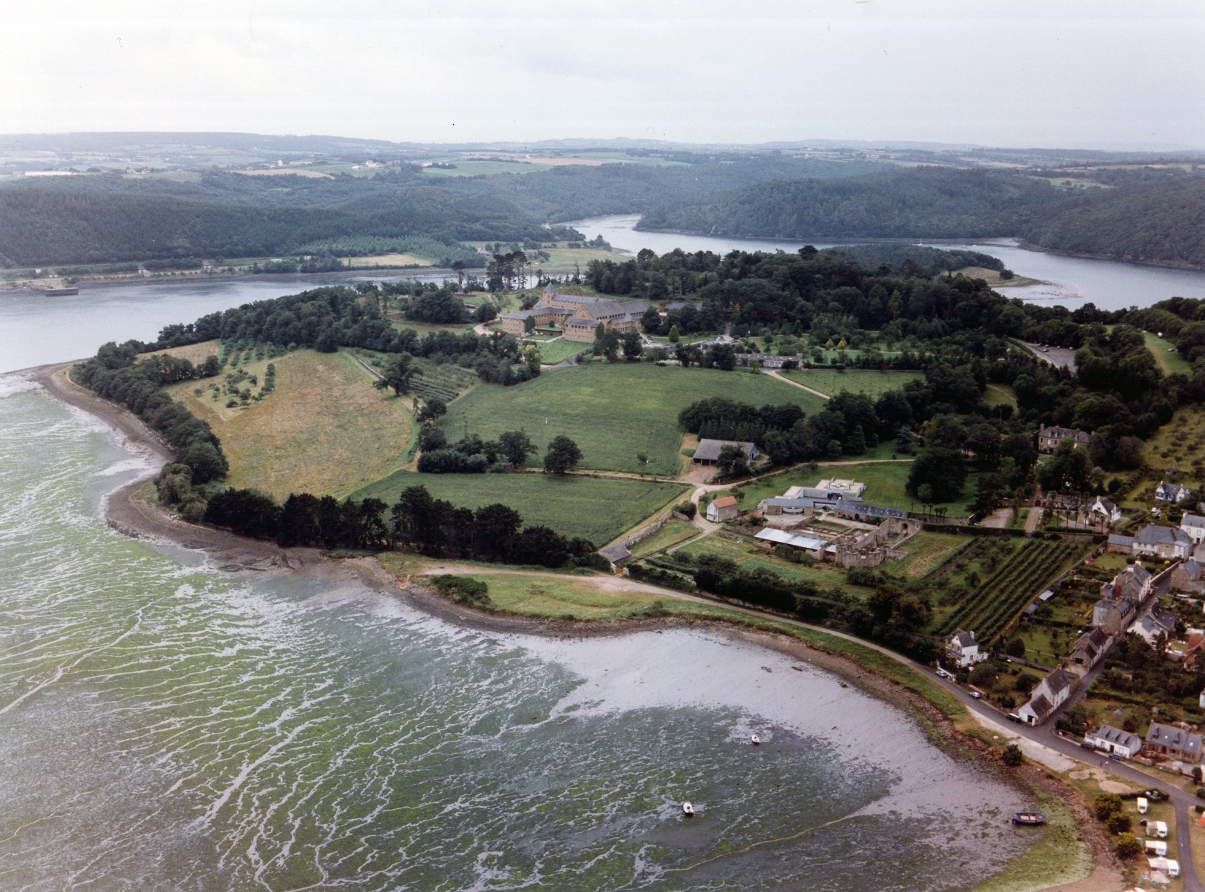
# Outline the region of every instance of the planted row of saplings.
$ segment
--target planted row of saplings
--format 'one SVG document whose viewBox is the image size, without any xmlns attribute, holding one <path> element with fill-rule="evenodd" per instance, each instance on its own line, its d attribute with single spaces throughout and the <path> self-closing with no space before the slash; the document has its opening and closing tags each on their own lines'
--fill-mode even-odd
<svg viewBox="0 0 1205 892">
<path fill-rule="evenodd" d="M 1067 546 L 1045 543 L 1036 543 L 1022 549 L 970 597 L 955 617 L 958 625 L 971 625 L 986 639 L 998 631 L 1029 601 L 1038 586 L 1054 572 L 1062 561 Z M 1003 589 L 1006 596 L 998 597 Z"/>
<path fill-rule="evenodd" d="M 980 637 L 986 639 L 1004 627 L 1032 596 L 1038 585 L 1047 580 L 1076 548 L 1063 543 L 1033 542 L 1023 546 L 990 577 L 971 594 L 961 608 L 949 616 L 942 626 L 943 634 L 959 627 L 974 626 Z M 1006 597 L 997 597 L 1002 590 L 1006 590 Z"/>
</svg>

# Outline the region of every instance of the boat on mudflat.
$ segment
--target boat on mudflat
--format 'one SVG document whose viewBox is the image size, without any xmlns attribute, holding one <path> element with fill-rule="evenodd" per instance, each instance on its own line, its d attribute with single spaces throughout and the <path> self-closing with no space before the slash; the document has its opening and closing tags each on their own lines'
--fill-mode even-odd
<svg viewBox="0 0 1205 892">
<path fill-rule="evenodd" d="M 1017 812 L 1012 815 L 1012 823 L 1025 826 L 1038 826 L 1044 823 L 1046 819 L 1045 815 L 1035 812 Z"/>
</svg>

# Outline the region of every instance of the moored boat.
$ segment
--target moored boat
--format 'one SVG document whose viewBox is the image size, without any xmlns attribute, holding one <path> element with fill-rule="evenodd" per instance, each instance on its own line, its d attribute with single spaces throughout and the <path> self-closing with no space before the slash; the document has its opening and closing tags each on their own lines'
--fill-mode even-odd
<svg viewBox="0 0 1205 892">
<path fill-rule="evenodd" d="M 1025 826 L 1037 826 L 1043 824 L 1047 818 L 1043 814 L 1035 812 L 1017 812 L 1012 815 L 1012 823 Z"/>
<path fill-rule="evenodd" d="M 689 802 L 682 802 L 682 808 L 683 814 L 687 817 L 694 816 L 695 812 L 693 805 Z"/>
</svg>

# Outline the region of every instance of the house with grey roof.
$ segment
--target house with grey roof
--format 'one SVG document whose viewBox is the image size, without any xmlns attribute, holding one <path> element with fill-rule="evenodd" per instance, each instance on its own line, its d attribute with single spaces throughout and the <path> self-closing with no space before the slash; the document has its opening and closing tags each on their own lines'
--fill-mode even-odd
<svg viewBox="0 0 1205 892">
<path fill-rule="evenodd" d="M 611 562 L 613 566 L 618 566 L 630 559 L 632 555 L 629 549 L 623 543 L 616 543 L 599 550 L 599 554 Z"/>
<path fill-rule="evenodd" d="M 1114 638 L 1098 626 L 1081 636 L 1077 639 L 1069 656 L 1070 663 L 1090 669 L 1101 660 L 1112 643 Z"/>
<path fill-rule="evenodd" d="M 1096 524 L 1102 524 L 1106 527 L 1119 523 L 1123 518 L 1122 512 L 1114 502 L 1098 495 L 1093 501 L 1081 507 L 1080 512 L 1086 522 Z"/>
<path fill-rule="evenodd" d="M 1178 559 L 1187 557 L 1193 544 L 1192 540 L 1181 528 L 1160 526 L 1152 524 L 1145 527 L 1135 537 L 1133 549 L 1135 554 L 1147 555 L 1167 559 Z"/>
<path fill-rule="evenodd" d="M 1138 635 L 1154 648 L 1159 637 L 1163 636 L 1166 641 L 1174 636 L 1179 621 L 1177 616 L 1160 604 L 1156 602 L 1140 617 L 1131 624 L 1127 631 Z"/>
<path fill-rule="evenodd" d="M 1157 488 L 1155 494 L 1155 500 L 1157 501 L 1174 504 L 1184 500 L 1191 493 L 1188 489 L 1175 483 L 1161 482 Z"/>
<path fill-rule="evenodd" d="M 1176 591 L 1192 594 L 1200 594 L 1205 592 L 1205 565 L 1194 557 L 1177 565 L 1172 572 L 1170 580 L 1170 587 Z"/>
<path fill-rule="evenodd" d="M 988 658 L 988 654 L 981 651 L 973 633 L 958 629 L 946 639 L 945 648 L 947 662 L 958 668 L 965 668 Z"/>
<path fill-rule="evenodd" d="M 1118 534 L 1110 534 L 1107 541 L 1107 551 L 1114 553 L 1132 554 L 1134 545 L 1134 537 Z"/>
<path fill-rule="evenodd" d="M 1128 566 L 1116 575 L 1112 581 L 1102 584 L 1100 592 L 1102 598 L 1108 598 L 1126 600 L 1135 603 L 1143 601 L 1150 592 L 1153 584 L 1153 577 L 1141 564 L 1135 563 Z"/>
<path fill-rule="evenodd" d="M 1135 734 L 1106 725 L 1102 725 L 1098 730 L 1089 732 L 1084 739 L 1085 743 L 1102 752 L 1119 755 L 1125 758 L 1132 758 L 1142 750 L 1143 740 Z"/>
<path fill-rule="evenodd" d="M 1020 708 L 1017 713 L 1021 721 L 1032 726 L 1039 725 L 1052 715 L 1068 699 L 1076 679 L 1064 670 L 1056 669 L 1043 679 L 1033 690 L 1030 701 Z"/>
<path fill-rule="evenodd" d="M 1107 635 L 1114 636 L 1121 634 L 1129 622 L 1135 610 L 1134 602 L 1122 599 L 1105 598 L 1095 603 L 1093 611 L 1093 626 L 1102 629 Z"/>
<path fill-rule="evenodd" d="M 1152 758 L 1196 764 L 1200 764 L 1202 752 L 1202 736 L 1177 727 L 1153 722 L 1149 726 L 1144 749 L 1145 754 Z"/>
<path fill-rule="evenodd" d="M 1039 452 L 1045 454 L 1053 453 L 1063 439 L 1072 439 L 1077 446 L 1087 446 L 1090 440 L 1090 435 L 1085 431 L 1056 426 L 1041 427 L 1037 434 Z"/>
<path fill-rule="evenodd" d="M 1181 520 L 1180 527 L 1196 544 L 1200 544 L 1205 538 L 1205 517 L 1190 513 L 1186 513 Z"/>
</svg>

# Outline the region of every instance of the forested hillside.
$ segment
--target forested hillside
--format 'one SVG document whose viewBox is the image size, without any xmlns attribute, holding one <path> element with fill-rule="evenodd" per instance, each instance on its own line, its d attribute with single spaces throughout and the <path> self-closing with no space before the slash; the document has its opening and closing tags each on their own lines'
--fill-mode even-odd
<svg viewBox="0 0 1205 892">
<path fill-rule="evenodd" d="M 856 238 L 960 238 L 1017 237 L 1048 249 L 1095 256 L 1190 266 L 1205 266 L 1205 178 L 1162 171 L 1103 171 L 1091 179 L 1121 183 L 1116 188 L 1064 191 L 1044 179 L 1013 172 L 919 168 L 840 179 L 763 183 L 729 195 L 714 203 L 664 205 L 644 214 L 637 228 L 742 237 L 763 237 L 814 240 Z"/>
<path fill-rule="evenodd" d="M 1036 245 L 1063 252 L 1103 256 L 1119 260 L 1155 262 L 1201 268 L 1205 266 L 1205 177 L 1180 177 L 1170 180 L 1165 177 L 1158 182 L 1130 185 L 1110 190 L 1100 190 L 1082 197 L 1049 220 L 1032 224 L 1023 232 L 1024 239 Z"/>
</svg>

